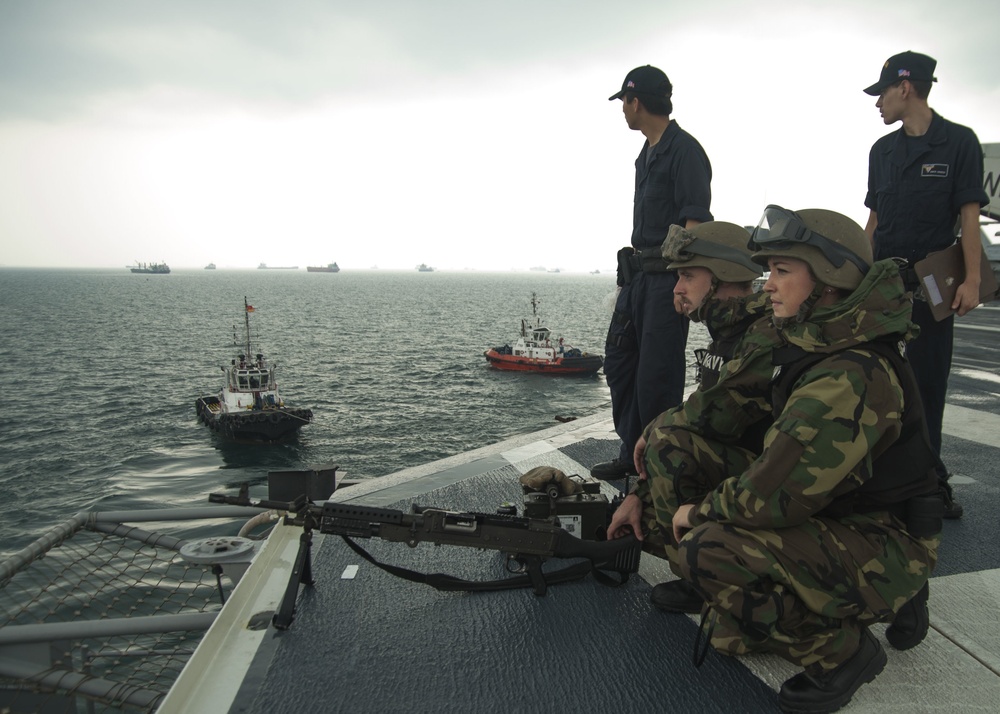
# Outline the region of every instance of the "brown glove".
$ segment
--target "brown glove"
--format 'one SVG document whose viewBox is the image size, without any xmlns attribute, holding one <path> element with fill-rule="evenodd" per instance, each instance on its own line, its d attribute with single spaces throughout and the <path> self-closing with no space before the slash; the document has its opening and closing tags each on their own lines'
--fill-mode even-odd
<svg viewBox="0 0 1000 714">
<path fill-rule="evenodd" d="M 561 495 L 571 495 L 583 492 L 583 486 L 569 477 L 562 471 L 553 467 L 545 466 L 540 466 L 532 469 L 520 477 L 520 482 L 526 490 L 540 492 L 547 492 L 550 485 L 555 487 Z"/>
</svg>

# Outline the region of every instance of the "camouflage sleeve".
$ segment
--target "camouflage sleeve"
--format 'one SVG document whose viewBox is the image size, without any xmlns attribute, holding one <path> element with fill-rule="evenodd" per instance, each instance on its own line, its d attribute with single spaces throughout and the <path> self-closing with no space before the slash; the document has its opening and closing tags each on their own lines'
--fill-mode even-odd
<svg viewBox="0 0 1000 714">
<path fill-rule="evenodd" d="M 718 384 L 707 390 L 693 392 L 682 406 L 669 413 L 661 427 L 682 428 L 705 438 L 729 442 L 739 439 L 751 425 L 770 415 L 768 396 L 771 367 L 769 353 L 763 356 L 767 374 L 752 370 L 740 373 L 738 379 L 721 380 Z"/>
<path fill-rule="evenodd" d="M 770 397 L 772 372 L 771 355 L 776 338 L 769 319 L 765 318 L 750 327 L 741 343 L 736 356 L 723 366 L 718 383 L 706 390 L 696 390 L 690 394 L 683 404 L 662 414 L 647 426 L 642 435 L 649 444 L 653 444 L 657 437 L 656 432 L 668 428 L 682 428 L 703 437 L 728 442 L 738 440 L 750 425 L 770 416 Z"/>
<path fill-rule="evenodd" d="M 820 363 L 801 376 L 794 387 L 785 408 L 766 435 L 763 454 L 743 473 L 726 480 L 703 500 L 693 518 L 697 523 L 712 520 L 757 528 L 774 528 L 797 525 L 823 510 L 835 498 L 852 491 L 871 476 L 872 452 L 879 453 L 897 438 L 900 430 L 903 399 L 900 383 L 892 367 L 883 359 L 864 351 L 848 350 Z"/>
<path fill-rule="evenodd" d="M 694 391 L 682 405 L 663 413 L 647 426 L 643 433 L 647 445 L 654 448 L 665 431 L 672 429 L 684 429 L 697 435 L 726 442 L 734 441 L 740 437 L 750 425 L 769 415 L 769 407 L 764 394 L 755 394 L 732 382 L 720 382 L 710 389 Z"/>
</svg>

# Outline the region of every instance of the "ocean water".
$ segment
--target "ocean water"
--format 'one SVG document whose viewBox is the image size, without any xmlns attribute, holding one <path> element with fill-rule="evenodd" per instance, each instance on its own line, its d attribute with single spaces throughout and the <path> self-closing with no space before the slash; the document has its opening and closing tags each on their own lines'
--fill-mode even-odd
<svg viewBox="0 0 1000 714">
<path fill-rule="evenodd" d="M 0 358 L 5 374 L 0 424 L 0 487 L 3 495 L 0 554 L 18 550 L 56 523 L 84 509 L 118 510 L 139 507 L 207 505 L 208 494 L 250 484 L 252 497 L 265 497 L 267 471 L 310 468 L 336 463 L 349 478 L 375 477 L 556 424 L 555 416 L 585 416 L 609 407 L 610 399 L 603 373 L 585 378 L 501 373 L 488 367 L 482 351 L 516 338 L 521 317 L 530 317 L 532 291 L 540 297 L 540 312 L 553 332 L 581 350 L 602 353 L 615 286 L 612 275 L 534 273 L 343 271 L 337 274 L 251 270 L 177 270 L 169 275 L 134 275 L 125 269 L 81 270 L 4 269 L 0 271 Z M 223 366 L 234 356 L 233 331 L 242 327 L 244 295 L 256 309 L 250 320 L 262 352 L 279 365 L 277 378 L 285 403 L 314 409 L 314 420 L 292 441 L 276 445 L 233 444 L 213 434 L 195 419 L 194 399 L 220 389 Z"/>
</svg>

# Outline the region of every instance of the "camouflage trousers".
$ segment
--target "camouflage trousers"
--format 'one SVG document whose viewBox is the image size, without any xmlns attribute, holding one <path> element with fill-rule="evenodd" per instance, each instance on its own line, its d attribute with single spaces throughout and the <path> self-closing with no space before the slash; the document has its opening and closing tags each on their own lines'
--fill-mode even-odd
<svg viewBox="0 0 1000 714">
<path fill-rule="evenodd" d="M 673 538 L 671 525 L 673 516 L 680 505 L 700 502 L 704 496 L 732 474 L 738 474 L 745 470 L 757 455 L 743 448 L 723 444 L 703 438 L 683 429 L 669 428 L 656 431 L 650 438 L 646 451 L 646 467 L 649 478 L 648 490 L 641 493 L 644 508 L 642 519 L 645 551 L 669 561 L 672 570 L 679 575 L 677 545 Z"/>
<path fill-rule="evenodd" d="M 649 497 L 643 520 L 654 516 L 664 555 L 670 559 L 672 569 L 706 597 L 709 621 L 715 620 L 710 644 L 722 654 L 738 655 L 754 651 L 770 652 L 802 667 L 825 670 L 837 666 L 857 650 L 863 626 L 888 619 L 926 583 L 935 561 L 938 539 L 914 539 L 888 513 L 855 514 L 842 518 L 813 517 L 800 525 L 777 529 L 754 529 L 716 522 L 705 523 L 687 532 L 678 544 L 673 542 L 671 520 L 680 504 L 699 501 L 726 477 L 741 473 L 756 456 L 742 449 L 715 443 L 681 429 L 660 429 L 647 452 Z"/>
</svg>

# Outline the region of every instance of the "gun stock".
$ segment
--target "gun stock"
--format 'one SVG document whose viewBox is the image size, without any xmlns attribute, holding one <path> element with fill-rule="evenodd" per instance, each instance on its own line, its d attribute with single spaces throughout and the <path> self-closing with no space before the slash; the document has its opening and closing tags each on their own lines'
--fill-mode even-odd
<svg viewBox="0 0 1000 714">
<path fill-rule="evenodd" d="M 555 556 L 561 558 L 588 558 L 596 571 L 612 571 L 624 574 L 630 574 L 638 571 L 641 552 L 641 544 L 634 536 L 608 541 L 591 542 L 579 539 L 564 531 L 559 536 Z"/>
</svg>

